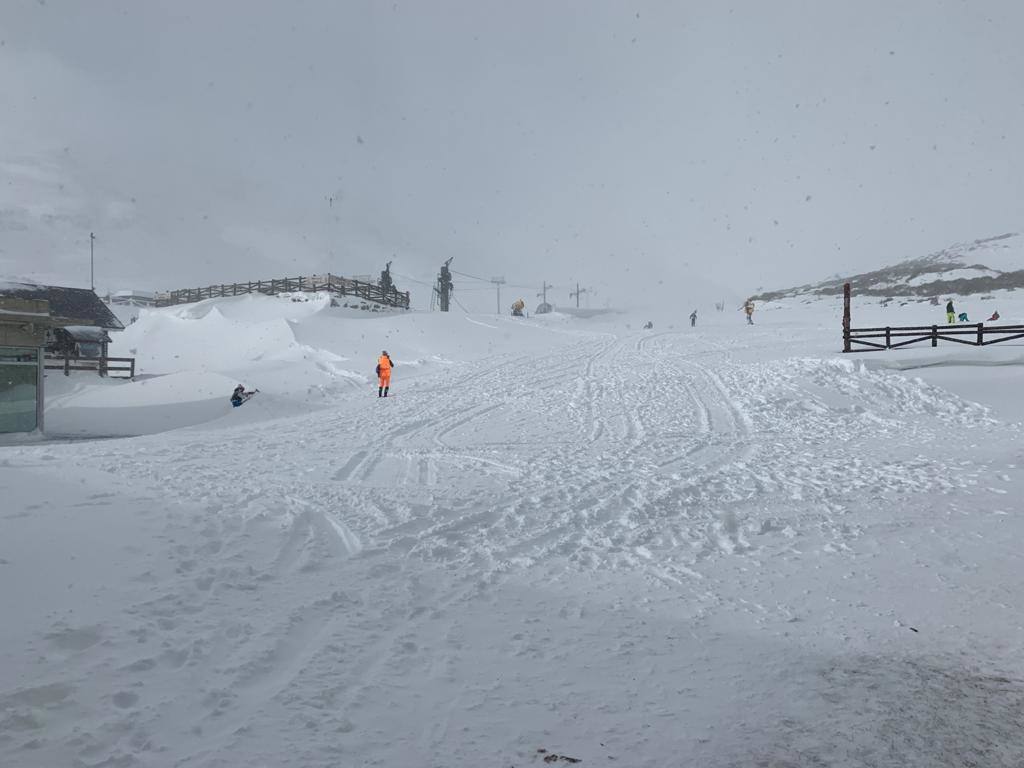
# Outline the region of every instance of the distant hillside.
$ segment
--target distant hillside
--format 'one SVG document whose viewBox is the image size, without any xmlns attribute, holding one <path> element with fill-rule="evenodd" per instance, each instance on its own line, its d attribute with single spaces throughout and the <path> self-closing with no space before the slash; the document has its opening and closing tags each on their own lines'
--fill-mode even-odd
<svg viewBox="0 0 1024 768">
<path fill-rule="evenodd" d="M 855 295 L 864 295 L 895 298 L 902 297 L 964 296 L 991 292 L 996 290 L 1024 288 L 1024 237 L 1016 233 L 1008 234 L 957 244 L 927 256 L 905 261 L 896 265 L 861 274 L 835 277 L 815 284 L 762 293 L 752 298 L 762 302 L 802 296 L 826 296 L 842 294 L 844 282 L 850 282 Z"/>
</svg>

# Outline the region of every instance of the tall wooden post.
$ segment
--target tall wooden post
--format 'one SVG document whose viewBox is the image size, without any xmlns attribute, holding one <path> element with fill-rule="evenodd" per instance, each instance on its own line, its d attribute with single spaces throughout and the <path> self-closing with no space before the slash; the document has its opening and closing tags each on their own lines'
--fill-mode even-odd
<svg viewBox="0 0 1024 768">
<path fill-rule="evenodd" d="M 844 353 L 851 353 L 851 338 L 850 334 L 851 328 L 851 283 L 844 283 L 844 294 L 843 325 Z"/>
</svg>

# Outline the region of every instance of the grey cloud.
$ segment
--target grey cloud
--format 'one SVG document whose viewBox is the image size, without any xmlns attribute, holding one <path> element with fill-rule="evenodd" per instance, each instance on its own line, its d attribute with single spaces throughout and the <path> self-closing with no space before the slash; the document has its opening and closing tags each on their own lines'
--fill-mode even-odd
<svg viewBox="0 0 1024 768">
<path fill-rule="evenodd" d="M 375 272 L 393 253 L 400 272 L 428 283 L 441 260 L 453 255 L 464 271 L 527 284 L 585 282 L 616 302 L 638 301 L 661 280 L 702 300 L 708 290 L 745 295 L 759 286 L 786 285 L 925 253 L 952 242 L 1020 227 L 1022 101 L 1016 96 L 1024 55 L 1014 36 L 1024 21 L 1024 7 L 1015 2 L 701 3 L 638 2 L 218 3 L 48 0 L 5 4 L 0 10 L 0 94 L 12 109 L 0 130 L 6 181 L 0 188 L 0 272 L 82 275 L 80 257 L 90 229 L 98 230 L 108 286 L 159 288 L 328 269 L 353 275 Z M 491 309 L 486 292 L 466 293 L 471 308 Z M 39 181 L 33 164 L 65 185 Z"/>
</svg>

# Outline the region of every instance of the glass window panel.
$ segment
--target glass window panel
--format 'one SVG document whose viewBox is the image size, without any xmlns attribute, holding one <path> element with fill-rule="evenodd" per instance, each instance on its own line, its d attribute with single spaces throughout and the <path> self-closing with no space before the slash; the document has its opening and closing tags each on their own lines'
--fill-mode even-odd
<svg viewBox="0 0 1024 768">
<path fill-rule="evenodd" d="M 78 345 L 80 356 L 90 358 L 98 358 L 102 356 L 102 348 L 101 344 L 92 342 L 80 342 Z"/>
<path fill-rule="evenodd" d="M 9 432 L 29 432 L 35 430 L 37 426 L 38 367 L 34 365 L 16 364 L 6 364 L 0 361 L 0 433 Z"/>
<path fill-rule="evenodd" d="M 33 348 L 5 347 L 0 347 L 0 363 L 35 363 L 37 360 L 37 349 Z"/>
</svg>

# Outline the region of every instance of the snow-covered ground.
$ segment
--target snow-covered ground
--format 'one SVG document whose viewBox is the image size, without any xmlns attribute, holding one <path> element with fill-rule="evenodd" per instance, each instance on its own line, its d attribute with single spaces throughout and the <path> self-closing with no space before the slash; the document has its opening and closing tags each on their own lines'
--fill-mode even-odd
<svg viewBox="0 0 1024 768">
<path fill-rule="evenodd" d="M 703 314 L 695 330 L 680 316 L 619 314 L 588 318 L 355 314 L 320 303 L 249 297 L 146 313 L 119 338 L 115 354 L 134 349 L 145 377 L 134 383 L 51 380 L 50 429 L 65 434 L 141 434 L 136 438 L 53 441 L 0 448 L 0 764 L 7 766 L 530 766 L 576 758 L 584 766 L 1018 766 L 1024 763 L 1024 623 L 1021 618 L 1024 463 L 1021 434 L 1024 347 L 937 348 L 842 357 L 836 301 L 786 302 L 762 308 L 749 328 L 738 311 Z M 943 306 L 864 303 L 855 308 L 855 325 L 941 322 Z M 371 369 L 382 347 L 396 359 L 393 398 L 378 400 Z M 1024 302 L 1010 293 L 968 308 L 973 316 L 997 307 L 1006 322 L 1024 322 Z M 261 388 L 260 396 L 236 411 L 226 404 L 235 380 Z"/>
</svg>

